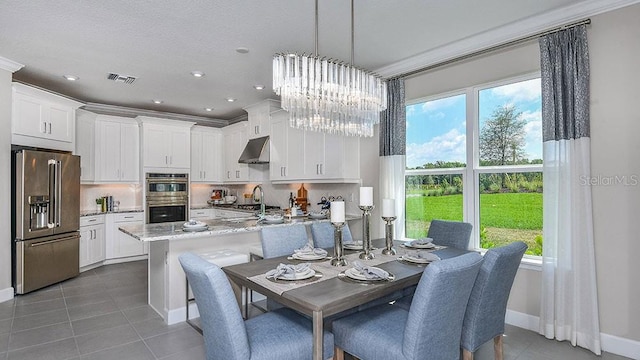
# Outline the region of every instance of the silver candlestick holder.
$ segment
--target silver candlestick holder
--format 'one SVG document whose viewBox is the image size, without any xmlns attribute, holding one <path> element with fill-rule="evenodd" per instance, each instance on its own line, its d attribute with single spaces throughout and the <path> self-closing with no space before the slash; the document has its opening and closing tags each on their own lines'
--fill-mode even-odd
<svg viewBox="0 0 640 360">
<path fill-rule="evenodd" d="M 370 252 L 372 248 L 371 244 L 370 229 L 370 221 L 371 213 L 374 208 L 374 205 L 368 206 L 364 206 L 360 205 L 359 207 L 363 212 L 363 252 L 359 256 L 360 259 L 365 260 L 370 260 L 375 258 L 374 254 Z"/>
<path fill-rule="evenodd" d="M 393 247 L 393 237 L 394 233 L 393 222 L 396 218 L 395 216 L 391 217 L 381 217 L 385 222 L 385 249 L 382 250 L 382 254 L 387 255 L 396 255 L 396 251 Z"/>
<path fill-rule="evenodd" d="M 337 223 L 331 223 L 334 227 L 334 255 L 331 261 L 331 266 L 345 266 L 348 264 L 344 258 L 343 240 L 342 233 L 342 229 L 345 224 L 344 222 L 339 222 Z"/>
</svg>

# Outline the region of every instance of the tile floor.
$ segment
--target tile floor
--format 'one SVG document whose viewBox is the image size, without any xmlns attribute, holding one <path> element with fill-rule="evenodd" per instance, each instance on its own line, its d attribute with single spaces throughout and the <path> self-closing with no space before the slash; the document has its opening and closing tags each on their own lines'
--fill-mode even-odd
<svg viewBox="0 0 640 360">
<path fill-rule="evenodd" d="M 162 359 L 201 360 L 205 358 L 202 336 L 185 323 L 169 326 L 146 304 L 147 294 L 147 269 L 146 260 L 128 263 L 109 265 L 84 272 L 78 277 L 14 299 L 0 304 L 0 360 L 16 360 L 20 359 L 37 360 L 89 359 L 112 360 Z M 548 340 L 535 333 L 508 325 L 504 342 L 506 359 L 528 360 L 621 359 L 627 358 L 609 354 L 598 357 L 586 350 L 573 347 L 566 343 Z M 493 360 L 492 341 L 476 352 L 476 360 Z"/>
</svg>

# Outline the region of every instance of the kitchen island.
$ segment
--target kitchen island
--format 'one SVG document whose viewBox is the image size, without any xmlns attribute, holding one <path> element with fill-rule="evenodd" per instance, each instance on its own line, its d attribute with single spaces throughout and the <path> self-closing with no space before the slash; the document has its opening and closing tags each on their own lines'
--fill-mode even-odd
<svg viewBox="0 0 640 360">
<path fill-rule="evenodd" d="M 148 304 L 162 316 L 167 324 L 173 324 L 185 321 L 186 311 L 186 303 L 185 299 L 186 287 L 185 276 L 177 257 L 184 252 L 205 252 L 228 249 L 247 254 L 251 252 L 261 255 L 260 229 L 264 227 L 283 226 L 290 226 L 294 224 L 300 224 L 309 225 L 314 222 L 328 222 L 328 219 L 318 220 L 311 220 L 305 217 L 287 219 L 281 224 L 263 224 L 255 217 L 248 214 L 247 217 L 222 219 L 198 219 L 208 225 L 208 229 L 204 231 L 184 231 L 182 222 L 122 226 L 119 230 L 138 240 L 149 243 L 148 266 Z M 347 216 L 347 220 L 358 220 L 360 216 Z M 197 314 L 196 308 L 189 308 L 190 314 Z"/>
</svg>

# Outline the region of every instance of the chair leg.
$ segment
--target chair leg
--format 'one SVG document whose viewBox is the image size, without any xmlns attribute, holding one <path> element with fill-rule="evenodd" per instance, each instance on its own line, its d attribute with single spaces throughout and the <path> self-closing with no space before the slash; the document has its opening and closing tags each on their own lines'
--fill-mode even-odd
<svg viewBox="0 0 640 360">
<path fill-rule="evenodd" d="M 494 339 L 494 346 L 495 360 L 503 360 L 503 338 L 502 334 L 495 336 Z"/>
<path fill-rule="evenodd" d="M 336 346 L 334 348 L 334 355 L 333 359 L 336 360 L 344 360 L 344 351 L 340 348 Z"/>
<path fill-rule="evenodd" d="M 462 359 L 465 360 L 473 360 L 474 357 L 473 352 L 470 351 L 466 349 L 463 349 L 462 352 Z"/>
</svg>

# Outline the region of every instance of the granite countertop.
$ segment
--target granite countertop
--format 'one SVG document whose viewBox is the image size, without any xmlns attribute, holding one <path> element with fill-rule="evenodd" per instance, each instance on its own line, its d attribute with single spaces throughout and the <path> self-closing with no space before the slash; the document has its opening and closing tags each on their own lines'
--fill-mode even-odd
<svg viewBox="0 0 640 360">
<path fill-rule="evenodd" d="M 80 215 L 81 217 L 86 216 L 90 216 L 108 214 L 125 213 L 138 212 L 142 212 L 145 210 L 141 208 L 121 208 L 120 210 L 114 211 L 102 212 L 95 209 L 93 210 L 82 210 L 80 211 Z"/>
<path fill-rule="evenodd" d="M 245 218 L 225 219 L 199 219 L 208 225 L 208 230 L 204 231 L 184 231 L 183 226 L 184 222 L 175 222 L 154 224 L 134 225 L 128 225 L 120 227 L 119 230 L 141 241 L 151 241 L 170 240 L 191 239 L 195 238 L 255 231 L 259 231 L 262 227 L 281 226 L 289 226 L 295 224 L 310 224 L 313 222 L 328 222 L 330 219 L 314 220 L 303 217 L 291 220 L 286 219 L 282 224 L 265 224 L 259 223 L 256 217 L 249 217 Z M 359 216 L 351 215 L 347 215 L 345 220 L 352 220 L 362 218 Z"/>
</svg>

